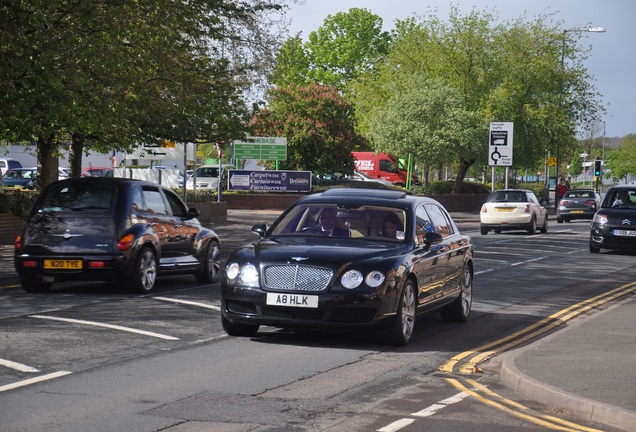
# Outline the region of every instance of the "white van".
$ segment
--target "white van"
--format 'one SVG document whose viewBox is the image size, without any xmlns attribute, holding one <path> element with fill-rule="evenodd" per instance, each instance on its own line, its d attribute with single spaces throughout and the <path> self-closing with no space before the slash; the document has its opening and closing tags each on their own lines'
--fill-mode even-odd
<svg viewBox="0 0 636 432">
<path fill-rule="evenodd" d="M 6 172 L 8 170 L 16 168 L 22 168 L 22 164 L 17 160 L 12 158 L 0 158 L 0 171 L 3 176 Z"/>
</svg>

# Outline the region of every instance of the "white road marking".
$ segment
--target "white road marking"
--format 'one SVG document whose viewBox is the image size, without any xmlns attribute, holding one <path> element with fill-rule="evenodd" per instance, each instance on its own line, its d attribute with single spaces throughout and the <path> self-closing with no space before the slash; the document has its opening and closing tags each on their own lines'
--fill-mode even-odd
<svg viewBox="0 0 636 432">
<path fill-rule="evenodd" d="M 414 419 L 403 418 L 392 423 L 379 429 L 377 429 L 377 432 L 395 432 L 402 428 L 407 426 L 411 424 L 416 420 Z"/>
<path fill-rule="evenodd" d="M 29 379 L 6 385 L 0 387 L 0 392 L 2 392 L 22 387 L 44 381 L 50 380 L 71 374 L 73 372 L 65 371 L 61 371 Z"/>
<path fill-rule="evenodd" d="M 441 409 L 445 407 L 459 402 L 469 396 L 467 393 L 462 392 L 443 400 L 424 409 L 415 413 L 410 414 L 417 417 L 426 417 L 430 416 L 434 414 Z"/>
<path fill-rule="evenodd" d="M 509 265 L 514 266 L 515 266 L 524 264 L 541 260 L 542 260 L 548 257 L 538 257 L 540 258 L 536 258 L 524 261 L 513 263 Z"/>
<path fill-rule="evenodd" d="M 2 366 L 22 372 L 33 373 L 40 372 L 40 370 L 29 366 L 8 360 L 2 359 L 0 359 L 0 366 Z"/>
<path fill-rule="evenodd" d="M 448 406 L 459 402 L 468 397 L 469 393 L 461 392 L 443 400 L 417 412 L 411 414 L 411 416 L 420 417 L 428 417 L 436 413 L 440 410 Z M 395 432 L 413 423 L 416 419 L 407 418 L 403 418 L 383 427 L 377 430 L 377 432 Z"/>
<path fill-rule="evenodd" d="M 195 306 L 205 308 L 211 309 L 219 311 L 222 309 L 219 306 L 198 302 L 183 300 L 173 298 L 163 297 L 151 297 L 158 300 L 159 300 L 176 303 Z"/>
<path fill-rule="evenodd" d="M 31 315 L 32 318 L 44 319 L 67 322 L 71 323 L 88 325 L 92 326 L 101 327 L 117 330 L 133 333 L 154 337 L 166 340 L 179 340 L 179 338 L 152 332 L 150 332 L 123 326 L 107 324 L 98 322 L 58 317 L 39 315 Z"/>
</svg>

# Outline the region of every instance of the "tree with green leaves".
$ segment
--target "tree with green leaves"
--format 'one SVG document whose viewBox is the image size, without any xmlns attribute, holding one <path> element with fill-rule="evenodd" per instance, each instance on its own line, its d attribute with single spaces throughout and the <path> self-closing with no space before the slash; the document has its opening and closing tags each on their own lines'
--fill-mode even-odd
<svg viewBox="0 0 636 432">
<path fill-rule="evenodd" d="M 539 169 L 548 153 L 567 156 L 576 151 L 575 126 L 589 122 L 602 110 L 595 97 L 594 88 L 589 82 L 590 78 L 581 62 L 587 52 L 579 48 L 574 37 L 564 40 L 565 33 L 542 16 L 530 23 L 523 20 L 494 25 L 495 19 L 491 14 L 474 10 L 462 16 L 456 7 L 452 7 L 449 19 L 445 22 L 433 13 L 419 21 L 414 18 L 396 22 L 390 53 L 378 61 L 376 73 L 365 74 L 354 80 L 351 93 L 356 109 L 358 130 L 369 139 L 376 150 L 392 149 L 398 153 L 414 152 L 417 164 L 425 165 L 441 154 L 458 165 L 455 192 L 461 191 L 462 175 L 475 163 L 487 164 L 488 124 L 492 121 L 510 121 L 514 123 L 514 164 Z M 401 91 L 401 84 L 419 75 L 427 82 L 440 82 L 459 95 L 459 99 L 449 98 L 452 107 L 458 100 L 463 112 L 472 114 L 470 122 L 456 122 L 455 127 L 465 132 L 459 135 L 473 151 L 458 150 L 450 139 L 445 142 L 443 137 L 432 132 L 439 129 L 439 122 L 433 117 L 422 117 L 419 140 L 427 149 L 414 151 L 413 146 L 391 141 L 404 133 L 401 129 L 409 117 L 405 112 L 401 123 L 394 116 L 385 120 L 375 112 L 386 110 Z M 412 104 L 411 109 L 418 113 L 428 110 Z M 566 69 L 562 64 L 562 56 L 568 60 Z M 425 103 L 434 104 L 434 98 Z M 477 128 L 474 121 L 482 122 Z M 375 131 L 385 129 L 381 135 Z M 421 135 L 430 134 L 427 140 Z"/>
<path fill-rule="evenodd" d="M 620 146 L 607 154 L 607 163 L 608 167 L 611 171 L 612 177 L 618 181 L 624 178 L 629 174 L 636 175 L 636 134 L 628 134 L 623 140 Z"/>
<path fill-rule="evenodd" d="M 320 174 L 336 172 L 351 173 L 355 170 L 352 152 L 356 145 L 364 140 L 355 133 L 351 120 L 352 108 L 335 88 L 312 83 L 306 86 L 294 86 L 278 87 L 271 90 L 268 98 L 269 104 L 259 112 L 252 126 L 256 136 L 273 136 L 286 137 L 288 144 L 287 160 L 280 163 L 280 169 L 309 170 Z M 273 162 L 268 162 L 267 167 L 272 168 Z"/>
<path fill-rule="evenodd" d="M 85 144 L 90 143 L 91 149 L 105 152 L 114 149 L 130 150 L 141 143 L 169 140 L 186 141 L 201 138 L 218 141 L 233 139 L 245 133 L 248 110 L 245 101 L 251 90 L 264 85 L 260 77 L 267 76 L 273 48 L 280 44 L 273 21 L 280 13 L 284 0 L 212 1 L 175 2 L 168 0 L 114 1 L 22 0 L 0 6 L 0 33 L 4 48 L 0 52 L 0 85 L 3 89 L 0 105 L 0 137 L 11 142 L 36 142 L 42 180 L 44 184 L 57 179 L 57 159 L 60 142 L 69 142 L 74 155 L 81 157 Z M 71 173 L 78 176 L 82 161 L 71 161 Z"/>
</svg>

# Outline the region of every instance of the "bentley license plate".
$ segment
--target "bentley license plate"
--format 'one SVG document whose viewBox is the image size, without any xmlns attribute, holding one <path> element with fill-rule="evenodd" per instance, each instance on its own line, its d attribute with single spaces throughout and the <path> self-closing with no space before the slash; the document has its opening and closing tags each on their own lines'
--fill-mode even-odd
<svg viewBox="0 0 636 432">
<path fill-rule="evenodd" d="M 613 235 L 616 236 L 623 236 L 636 237 L 636 230 L 630 230 L 614 229 L 613 231 Z"/>
<path fill-rule="evenodd" d="M 267 293 L 266 305 L 277 306 L 297 307 L 314 308 L 318 308 L 318 296 L 312 295 L 280 294 L 282 293 Z"/>
<path fill-rule="evenodd" d="M 72 260 L 59 259 L 55 260 L 44 260 L 44 269 L 51 269 L 56 270 L 54 269 L 71 270 L 77 270 L 82 269 L 82 260 Z"/>
</svg>

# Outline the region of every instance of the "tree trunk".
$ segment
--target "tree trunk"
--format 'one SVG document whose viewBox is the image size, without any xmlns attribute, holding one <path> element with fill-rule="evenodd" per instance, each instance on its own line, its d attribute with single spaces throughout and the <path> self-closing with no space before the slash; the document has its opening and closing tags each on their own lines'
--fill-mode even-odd
<svg viewBox="0 0 636 432">
<path fill-rule="evenodd" d="M 84 141 L 84 135 L 77 133 L 73 133 L 71 139 L 71 144 L 69 148 L 69 178 L 79 178 L 81 174 L 82 166 L 82 160 Z"/>
<path fill-rule="evenodd" d="M 460 160 L 460 162 L 458 165 L 458 170 L 455 182 L 454 184 L 453 193 L 459 194 L 462 193 L 463 187 L 463 182 L 466 174 L 471 165 L 475 162 L 473 161 L 468 161 Z"/>
<path fill-rule="evenodd" d="M 52 134 L 47 137 L 38 136 L 37 145 L 37 154 L 38 178 L 36 188 L 41 189 L 53 182 L 58 180 L 59 159 L 58 156 L 58 145 L 54 140 L 54 135 Z"/>
</svg>

